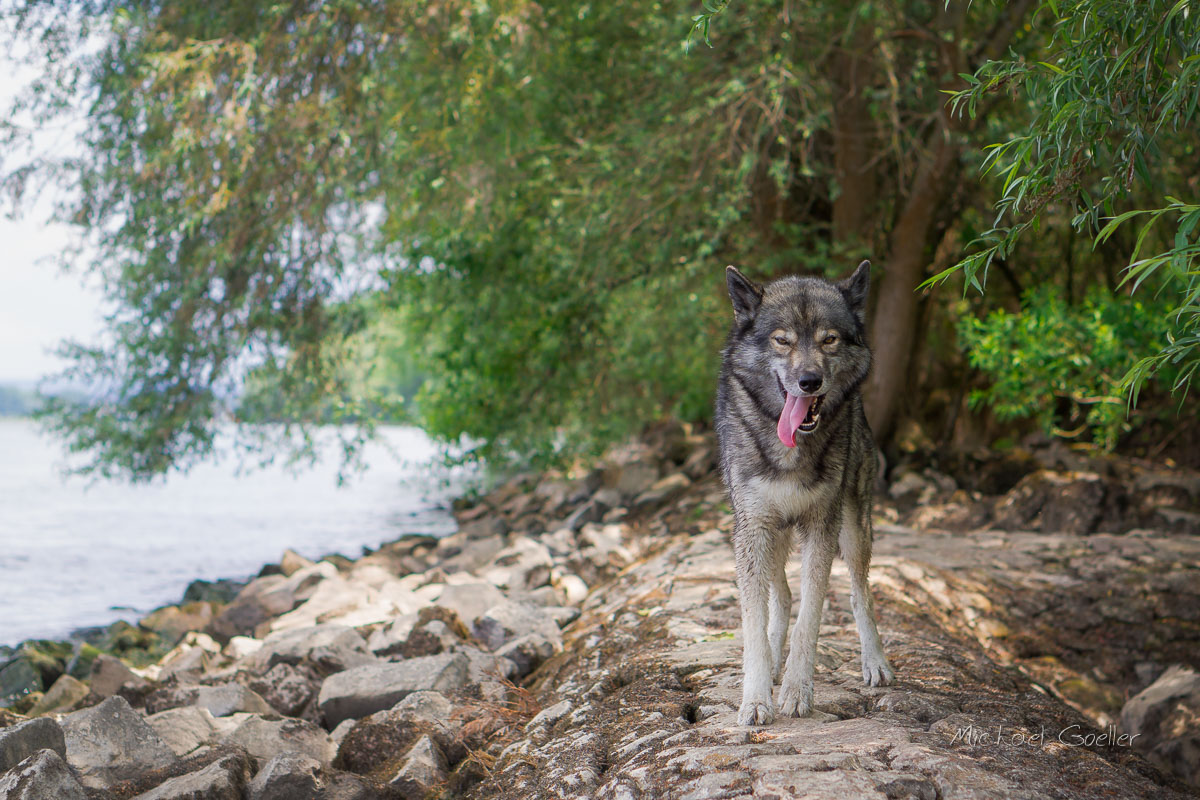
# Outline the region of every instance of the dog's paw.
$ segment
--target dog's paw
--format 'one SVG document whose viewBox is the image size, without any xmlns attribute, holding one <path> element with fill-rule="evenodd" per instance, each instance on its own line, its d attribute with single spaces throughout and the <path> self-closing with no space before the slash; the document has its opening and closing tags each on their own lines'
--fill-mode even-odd
<svg viewBox="0 0 1200 800">
<path fill-rule="evenodd" d="M 895 679 L 895 673 L 883 653 L 864 653 L 862 660 L 862 668 L 865 685 L 873 687 L 890 685 Z"/>
<path fill-rule="evenodd" d="M 814 691 L 812 681 L 792 684 L 785 681 L 781 689 L 780 715 L 785 716 L 804 717 L 812 710 Z"/>
<path fill-rule="evenodd" d="M 738 713 L 738 724 L 742 726 L 758 726 L 771 724 L 775 718 L 775 710 L 773 702 L 768 698 L 756 700 L 749 699 L 743 700 Z"/>
</svg>

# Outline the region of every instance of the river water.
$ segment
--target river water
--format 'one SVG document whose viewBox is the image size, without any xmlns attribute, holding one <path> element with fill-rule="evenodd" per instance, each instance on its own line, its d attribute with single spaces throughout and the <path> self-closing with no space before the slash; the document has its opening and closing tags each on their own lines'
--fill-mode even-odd
<svg viewBox="0 0 1200 800">
<path fill-rule="evenodd" d="M 77 628 L 135 619 L 153 608 L 178 601 L 192 579 L 246 578 L 290 548 L 311 559 L 338 552 L 351 557 L 407 533 L 448 534 L 456 526 L 445 505 L 455 491 L 442 470 L 432 468 L 437 450 L 421 431 L 408 428 L 387 428 L 382 435 L 390 447 L 369 446 L 365 457 L 370 468 L 339 489 L 334 464 L 295 474 L 278 467 L 238 475 L 234 462 L 207 464 L 148 486 L 107 483 L 62 477 L 63 453 L 60 443 L 41 434 L 29 420 L 0 419 L 0 645 L 12 645 L 26 638 L 61 638 Z"/>
</svg>

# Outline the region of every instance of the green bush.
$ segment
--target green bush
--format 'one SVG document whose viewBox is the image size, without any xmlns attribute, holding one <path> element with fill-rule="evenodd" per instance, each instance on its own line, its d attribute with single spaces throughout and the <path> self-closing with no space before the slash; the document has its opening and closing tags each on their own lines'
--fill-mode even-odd
<svg viewBox="0 0 1200 800">
<path fill-rule="evenodd" d="M 1000 419 L 1034 418 L 1048 434 L 1073 437 L 1090 430 L 1095 443 L 1111 450 L 1120 434 L 1131 429 L 1126 395 L 1121 388 L 1122 378 L 1142 355 L 1159 347 L 1168 323 L 1169 304 L 1153 298 L 1116 296 L 1102 289 L 1094 289 L 1080 304 L 1070 305 L 1054 287 L 1044 287 L 1026 294 L 1020 314 L 997 310 L 983 318 L 965 317 L 959 324 L 959 341 L 966 351 L 970 365 L 984 373 L 991 384 L 970 394 L 970 407 L 990 406 Z M 1169 388 L 1174 376 L 1165 370 L 1157 375 L 1154 381 Z M 1060 427 L 1065 418 L 1078 427 L 1069 431 Z"/>
</svg>

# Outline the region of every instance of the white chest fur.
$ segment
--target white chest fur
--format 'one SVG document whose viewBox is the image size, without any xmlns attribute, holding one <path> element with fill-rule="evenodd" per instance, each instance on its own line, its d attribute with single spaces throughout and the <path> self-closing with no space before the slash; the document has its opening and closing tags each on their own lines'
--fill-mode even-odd
<svg viewBox="0 0 1200 800">
<path fill-rule="evenodd" d="M 787 479 L 773 479 L 757 477 L 736 484 L 738 488 L 736 504 L 748 510 L 789 518 L 800 516 L 815 504 L 827 501 L 832 488 L 827 483 L 815 488 L 805 487 L 796 481 Z"/>
</svg>

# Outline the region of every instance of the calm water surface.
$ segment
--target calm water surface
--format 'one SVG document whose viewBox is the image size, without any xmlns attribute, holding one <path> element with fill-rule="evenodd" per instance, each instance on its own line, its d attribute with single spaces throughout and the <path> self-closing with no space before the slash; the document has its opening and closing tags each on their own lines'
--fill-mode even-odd
<svg viewBox="0 0 1200 800">
<path fill-rule="evenodd" d="M 197 578 L 248 577 L 289 547 L 312 559 L 335 551 L 351 556 L 412 531 L 444 536 L 456 526 L 445 505 L 453 493 L 440 470 L 431 469 L 436 449 L 420 430 L 391 428 L 383 433 L 393 452 L 378 445 L 367 451 L 368 472 L 351 477 L 348 487 L 336 487 L 336 466 L 323 466 L 294 476 L 280 467 L 239 475 L 233 462 L 202 466 L 150 486 L 98 483 L 61 476 L 63 457 L 59 443 L 40 434 L 33 422 L 0 419 L 0 644 L 11 645 L 26 638 L 60 638 L 76 628 L 135 618 L 156 607 L 179 601 L 188 583 Z"/>
</svg>

